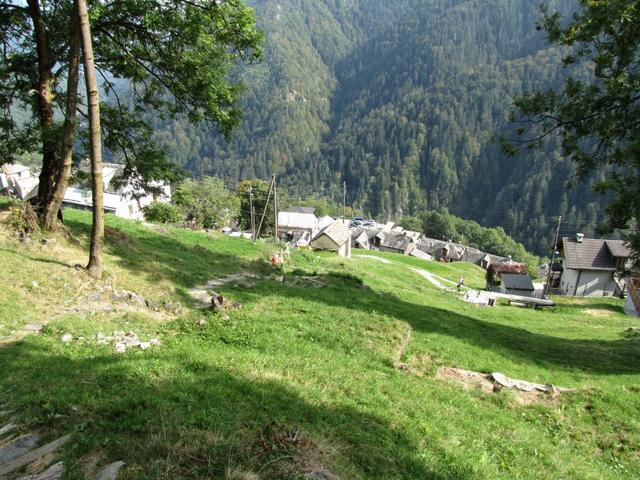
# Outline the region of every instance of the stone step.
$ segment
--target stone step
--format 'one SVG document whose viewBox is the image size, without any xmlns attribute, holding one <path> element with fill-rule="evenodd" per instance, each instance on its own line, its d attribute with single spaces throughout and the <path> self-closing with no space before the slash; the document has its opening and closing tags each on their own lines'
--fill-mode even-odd
<svg viewBox="0 0 640 480">
<path fill-rule="evenodd" d="M 34 450 L 32 450 L 18 458 L 7 463 L 0 463 L 0 477 L 6 475 L 23 467 L 24 466 L 29 464 L 49 453 L 52 452 L 69 441 L 71 435 L 66 435 L 58 439 Z"/>
</svg>

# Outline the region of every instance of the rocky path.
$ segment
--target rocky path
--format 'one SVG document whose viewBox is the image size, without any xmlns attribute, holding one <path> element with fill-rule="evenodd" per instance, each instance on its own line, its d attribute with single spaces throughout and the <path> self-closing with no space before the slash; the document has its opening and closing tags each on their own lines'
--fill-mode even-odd
<svg viewBox="0 0 640 480">
<path fill-rule="evenodd" d="M 41 435 L 34 433 L 21 434 L 12 411 L 6 410 L 0 410 L 0 478 L 4 479 L 27 480 L 60 480 L 67 471 L 64 461 L 60 461 L 62 447 L 70 441 L 71 436 L 67 434 L 47 443 L 41 442 Z M 94 478 L 98 480 L 116 480 L 118 474 L 124 463 L 120 461 L 109 464 L 96 472 L 88 472 L 88 478 Z M 4 408 L 0 404 L 0 409 Z"/>
</svg>

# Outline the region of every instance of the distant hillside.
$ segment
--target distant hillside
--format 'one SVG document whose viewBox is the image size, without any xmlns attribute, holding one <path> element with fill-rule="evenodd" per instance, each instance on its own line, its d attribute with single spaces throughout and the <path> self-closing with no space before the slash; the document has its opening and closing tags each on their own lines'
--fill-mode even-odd
<svg viewBox="0 0 640 480">
<path fill-rule="evenodd" d="M 588 184 L 565 192 L 565 184 L 572 174 L 572 166 L 560 156 L 559 145 L 552 143 L 543 151 L 527 152 L 515 158 L 505 158 L 491 141 L 495 134 L 512 130 L 507 121 L 512 97 L 529 89 L 557 85 L 564 74 L 559 67 L 561 52 L 546 46 L 544 35 L 534 27 L 539 15 L 539 0 L 401 0 L 393 3 L 381 0 L 321 0 L 310 2 L 291 0 L 255 0 L 256 12 L 268 37 L 264 62 L 239 73 L 247 82 L 245 122 L 228 145 L 209 130 L 178 123 L 156 122 L 157 137 L 180 165 L 199 175 L 217 175 L 232 183 L 242 178 L 267 177 L 275 171 L 294 195 L 322 195 L 335 199 L 340 197 L 342 180 L 347 182 L 350 202 L 370 215 L 397 217 L 443 207 L 460 216 L 473 219 L 487 226 L 499 225 L 537 254 L 547 253 L 556 216 L 561 213 L 568 233 L 581 230 L 590 235 L 602 212 Z M 551 7 L 569 8 L 566 2 L 550 1 Z"/>
</svg>

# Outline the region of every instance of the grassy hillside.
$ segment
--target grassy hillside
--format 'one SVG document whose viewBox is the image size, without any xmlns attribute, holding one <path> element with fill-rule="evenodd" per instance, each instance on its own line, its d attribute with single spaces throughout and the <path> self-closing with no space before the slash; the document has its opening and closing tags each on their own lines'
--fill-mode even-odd
<svg viewBox="0 0 640 480">
<path fill-rule="evenodd" d="M 72 265 L 85 262 L 91 215 L 85 212 L 65 212 L 73 240 L 18 242 L 2 223 L 0 231 L 0 338 L 0 403 L 15 411 L 23 432 L 36 431 L 51 437 L 73 433 L 65 452 L 68 478 L 83 478 L 84 463 L 125 460 L 121 478 L 217 478 L 240 479 L 302 478 L 305 472 L 324 470 L 344 479 L 437 478 L 637 478 L 640 474 L 640 397 L 640 341 L 622 334 L 634 321 L 623 315 L 621 301 L 613 299 L 559 299 L 557 308 L 542 311 L 513 307 L 479 308 L 458 299 L 456 294 L 441 291 L 410 268 L 423 269 L 454 281 L 462 274 L 471 286 L 482 286 L 483 272 L 471 264 L 444 265 L 390 254 L 367 252 L 391 263 L 357 254 L 350 260 L 315 252 L 295 252 L 280 272 L 268 265 L 273 245 L 181 230 L 152 228 L 108 216 L 105 279 L 94 283 Z M 576 391 L 522 402 L 512 391 L 488 393 L 436 378 L 440 367 L 457 367 L 572 388 Z M 216 291 L 243 305 L 223 315 L 198 310 L 187 292 L 196 285 L 236 272 L 253 272 L 257 277 L 216 287 Z M 94 336 L 115 331 L 133 331 L 143 338 L 159 338 L 162 346 L 116 353 L 112 345 L 99 345 Z M 130 290 L 146 298 L 150 306 L 110 303 L 111 288 Z M 41 333 L 14 340 L 26 326 L 46 323 Z M 6 202 L 0 206 L 0 217 L 6 219 Z M 64 334 L 74 335 L 71 342 L 60 341 Z"/>
</svg>

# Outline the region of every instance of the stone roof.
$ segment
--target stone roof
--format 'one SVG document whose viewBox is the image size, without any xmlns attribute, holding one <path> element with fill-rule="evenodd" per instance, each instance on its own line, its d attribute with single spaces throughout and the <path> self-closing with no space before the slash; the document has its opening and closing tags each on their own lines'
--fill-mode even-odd
<svg viewBox="0 0 640 480">
<path fill-rule="evenodd" d="M 534 291 L 535 289 L 532 282 L 530 277 L 528 275 L 518 274 L 514 274 L 504 273 L 501 277 L 504 287 L 508 290 L 523 290 Z"/>
<path fill-rule="evenodd" d="M 410 237 L 406 236 L 402 233 L 391 232 L 386 230 L 381 230 L 376 236 L 380 241 L 380 246 L 383 247 L 402 251 L 404 252 L 408 250 L 412 243 L 414 245 L 414 240 Z"/>
<path fill-rule="evenodd" d="M 318 219 L 312 214 L 288 212 L 278 212 L 278 229 L 298 229 L 317 230 Z"/>
<path fill-rule="evenodd" d="M 612 271 L 616 271 L 616 261 L 607 243 L 613 241 L 609 240 L 585 238 L 579 243 L 575 238 L 563 237 L 562 241 L 565 263 L 565 267 L 574 270 L 589 270 Z M 613 243 L 616 253 L 621 253 L 621 249 L 618 244 Z"/>
<path fill-rule="evenodd" d="M 312 242 L 324 235 L 330 238 L 336 245 L 341 246 L 351 238 L 352 232 L 349 228 L 339 222 L 335 222 L 325 227 L 323 230 L 322 230 L 313 238 Z"/>
<path fill-rule="evenodd" d="M 314 214 L 315 212 L 315 208 L 313 207 L 295 206 L 288 208 L 288 212 L 296 213 L 309 214 Z"/>
<path fill-rule="evenodd" d="M 627 258 L 631 256 L 631 253 L 625 242 L 621 240 L 604 240 L 610 252 L 613 257 L 623 258 Z"/>
</svg>

